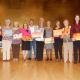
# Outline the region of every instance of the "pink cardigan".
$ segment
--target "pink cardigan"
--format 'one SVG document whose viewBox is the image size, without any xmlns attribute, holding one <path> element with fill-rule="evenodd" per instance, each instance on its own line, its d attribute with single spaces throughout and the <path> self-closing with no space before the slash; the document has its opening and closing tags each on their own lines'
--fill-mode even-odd
<svg viewBox="0 0 80 80">
<path fill-rule="evenodd" d="M 31 36 L 31 31 L 28 29 L 24 29 L 24 28 L 19 31 L 21 32 L 23 37 L 26 36 L 24 37 L 28 36 Z"/>
</svg>

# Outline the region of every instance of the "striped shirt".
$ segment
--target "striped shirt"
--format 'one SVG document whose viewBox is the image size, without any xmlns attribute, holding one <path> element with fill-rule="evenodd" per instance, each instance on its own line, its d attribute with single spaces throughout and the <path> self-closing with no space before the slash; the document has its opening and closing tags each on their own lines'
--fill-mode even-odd
<svg viewBox="0 0 80 80">
<path fill-rule="evenodd" d="M 3 40 L 12 40 L 12 35 L 13 33 L 11 28 L 7 29 L 8 28 L 3 28 L 5 29 L 2 29 L 3 36 L 2 37 Z"/>
</svg>

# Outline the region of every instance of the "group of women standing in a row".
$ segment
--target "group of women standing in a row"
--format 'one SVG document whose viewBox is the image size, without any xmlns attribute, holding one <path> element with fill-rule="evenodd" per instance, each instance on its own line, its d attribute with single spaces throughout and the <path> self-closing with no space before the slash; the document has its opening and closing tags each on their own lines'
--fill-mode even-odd
<svg viewBox="0 0 80 80">
<path fill-rule="evenodd" d="M 69 22 L 66 18 L 63 22 L 63 24 L 64 26 L 61 25 L 60 21 L 56 21 L 56 26 L 53 28 L 51 25 L 51 21 L 47 21 L 46 23 L 46 27 L 44 24 L 44 18 L 40 18 L 39 23 L 38 25 L 34 25 L 34 20 L 32 19 L 30 19 L 29 24 L 24 23 L 22 27 L 20 27 L 18 22 L 14 22 L 14 24 L 12 27 L 12 23 L 9 19 L 5 20 L 5 24 L 2 28 L 2 30 L 0 27 L 0 42 L 2 39 L 2 46 L 3 56 L 3 60 L 6 61 L 6 60 L 9 61 L 10 59 L 10 51 L 12 47 L 13 59 L 14 61 L 18 61 L 19 60 L 20 48 L 21 47 L 23 55 L 23 59 L 25 62 L 27 58 L 27 56 L 29 61 L 30 60 L 32 59 L 32 54 L 34 51 L 34 59 L 37 60 L 43 60 L 43 52 L 45 47 L 46 52 L 46 56 L 47 56 L 46 60 L 49 61 L 47 60 L 52 60 L 52 50 L 54 45 L 55 59 L 56 61 L 60 60 L 61 62 L 63 59 L 64 58 L 65 63 L 69 61 L 71 64 L 74 60 L 74 63 L 80 62 L 80 42 L 79 38 L 77 41 L 75 37 L 77 36 L 76 34 L 80 35 L 80 25 L 79 21 L 80 19 L 79 15 L 76 15 L 75 17 L 75 21 L 74 25 L 70 26 L 69 23 Z M 62 29 L 62 34 L 58 35 L 54 35 L 54 30 L 59 30 Z M 48 38 L 52 39 L 52 41 L 48 43 L 45 42 L 46 39 L 50 39 Z M 34 37 L 40 32 L 41 32 L 41 36 L 37 37 Z M 1 47 L 1 43 L 0 45 Z M 62 53 L 63 51 L 63 55 Z M 79 51 L 79 55 L 78 53 Z M 28 52 L 28 56 L 27 55 Z M 64 54 L 64 57 L 63 56 Z"/>
</svg>

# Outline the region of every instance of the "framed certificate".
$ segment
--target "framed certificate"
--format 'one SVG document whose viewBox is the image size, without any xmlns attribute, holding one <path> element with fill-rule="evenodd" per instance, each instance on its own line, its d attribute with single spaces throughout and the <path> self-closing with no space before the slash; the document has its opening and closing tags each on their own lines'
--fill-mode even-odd
<svg viewBox="0 0 80 80">
<path fill-rule="evenodd" d="M 64 29 L 61 29 L 57 30 L 53 30 L 53 33 L 54 37 L 58 37 L 58 36 L 62 35 Z"/>
<path fill-rule="evenodd" d="M 41 38 L 43 36 L 43 32 L 34 32 L 32 35 L 33 38 Z"/>
<path fill-rule="evenodd" d="M 75 33 L 73 36 L 76 41 L 79 40 L 80 40 L 80 33 Z"/>
<path fill-rule="evenodd" d="M 50 38 L 45 38 L 44 40 L 45 44 L 54 43 L 54 39 L 52 37 Z"/>
<path fill-rule="evenodd" d="M 22 39 L 24 41 L 32 41 L 32 37 L 30 36 L 23 36 Z"/>
</svg>

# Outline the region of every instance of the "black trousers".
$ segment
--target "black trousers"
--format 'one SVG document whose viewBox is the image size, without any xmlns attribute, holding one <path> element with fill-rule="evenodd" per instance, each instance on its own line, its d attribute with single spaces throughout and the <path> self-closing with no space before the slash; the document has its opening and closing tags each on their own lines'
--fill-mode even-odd
<svg viewBox="0 0 80 80">
<path fill-rule="evenodd" d="M 19 60 L 20 48 L 20 44 L 12 44 L 12 48 L 13 58 L 18 58 Z"/>
<path fill-rule="evenodd" d="M 54 47 L 55 53 L 55 58 L 58 59 L 58 52 L 61 60 L 62 58 L 62 52 L 63 40 L 59 39 L 55 39 Z"/>
<path fill-rule="evenodd" d="M 43 55 L 44 43 L 43 41 L 36 41 L 36 59 L 39 60 L 43 60 Z"/>
<path fill-rule="evenodd" d="M 80 61 L 80 41 L 74 41 L 73 44 L 74 56 L 74 62 L 77 62 L 79 57 L 79 63 Z"/>
</svg>

